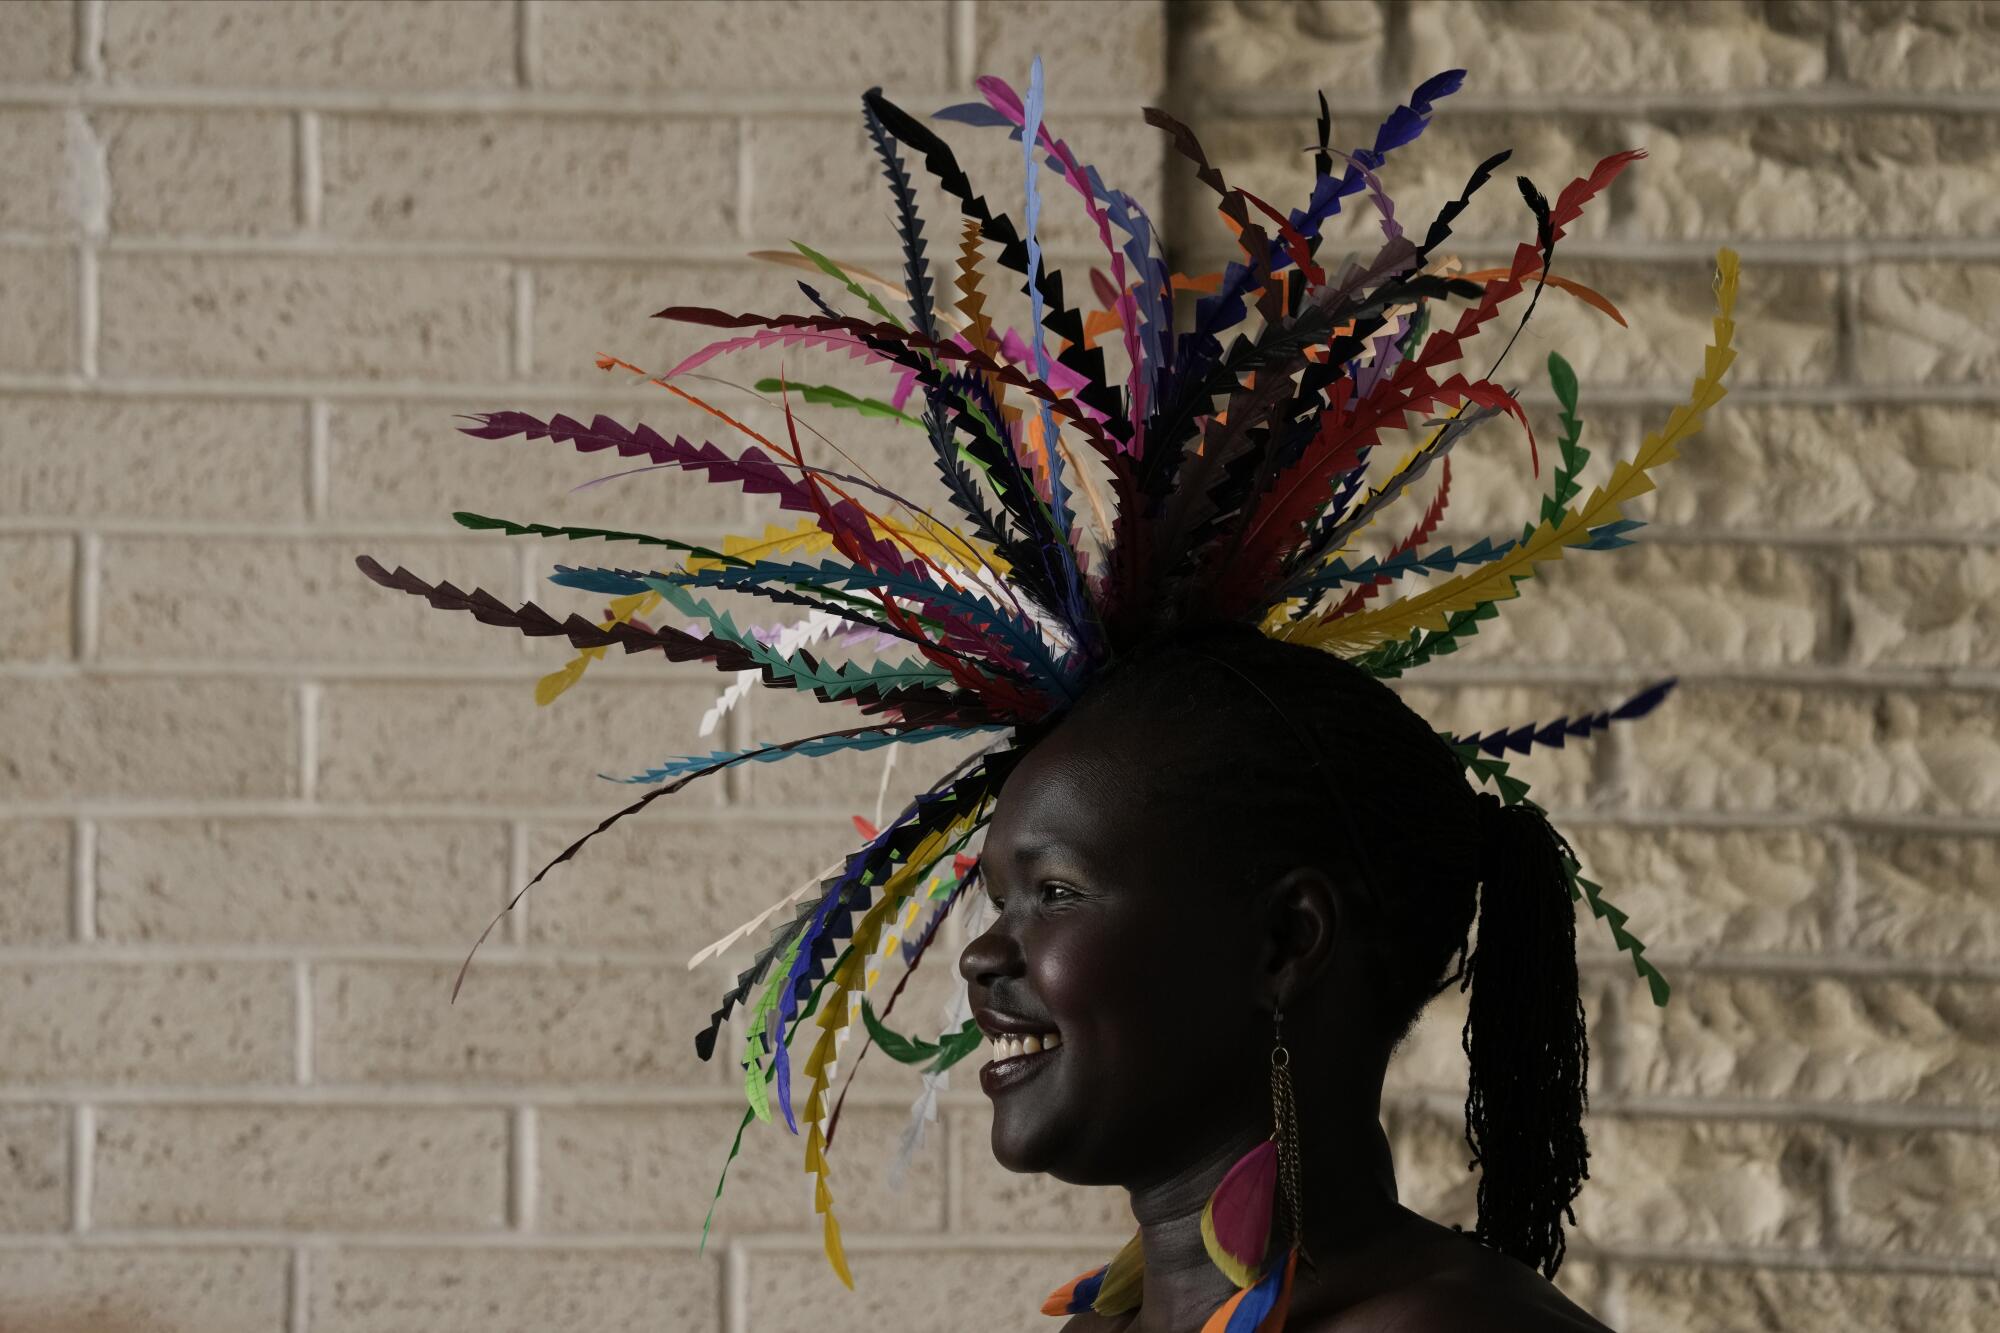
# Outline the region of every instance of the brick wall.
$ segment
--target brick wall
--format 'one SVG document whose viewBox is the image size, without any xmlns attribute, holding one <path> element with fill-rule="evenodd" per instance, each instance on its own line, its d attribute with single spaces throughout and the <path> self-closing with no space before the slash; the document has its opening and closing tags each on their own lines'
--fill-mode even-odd
<svg viewBox="0 0 2000 1333">
<path fill-rule="evenodd" d="M 1418 705 L 1467 728 L 1536 716 L 1677 671 L 1683 690 L 1646 725 L 1530 768 L 1679 989 L 1656 1013 L 1584 926 L 1596 1042 L 1595 1163 L 1565 1284 L 1621 1327 L 1971 1330 L 2000 1260 L 2000 743 L 1994 740 L 2000 464 L 1992 448 L 2000 9 L 1983 5 L 772 4 L 717 7 L 491 0 L 264 5 L 12 0 L 0 22 L 0 1022 L 0 1329 L 332 1333 L 395 1329 L 899 1327 L 1042 1327 L 1033 1302 L 1127 1234 L 1121 1200 L 1001 1173 L 985 1154 L 985 1100 L 961 1085 L 901 1194 L 870 1169 L 899 1132 L 910 1080 L 885 1067 L 858 1085 L 832 1176 L 860 1290 L 848 1297 L 825 1270 L 795 1147 L 769 1141 L 737 1166 L 705 1258 L 692 1254 L 738 1096 L 687 1042 L 739 953 L 690 977 L 681 960 L 842 847 L 847 815 L 873 809 L 881 760 L 737 775 L 593 844 L 489 939 L 456 1006 L 444 1000 L 467 944 L 515 886 L 617 799 L 595 778 L 682 751 L 713 690 L 701 673 L 607 661 L 549 710 L 532 706 L 532 682 L 567 654 L 397 601 L 359 578 L 351 556 L 589 612 L 539 576 L 566 551 L 466 534 L 449 511 L 713 535 L 752 520 L 749 506 L 650 475 L 569 493 L 606 469 L 546 448 L 455 436 L 452 413 L 501 407 L 613 413 L 696 434 L 703 422 L 592 368 L 600 350 L 658 369 L 692 340 L 645 317 L 669 301 L 788 308 L 788 276 L 742 257 L 797 237 L 876 268 L 897 262 L 856 96 L 874 82 L 921 113 L 1045 50 L 1062 131 L 1187 238 L 1208 234 L 1203 193 L 1135 114 L 1164 90 L 1230 177 L 1282 203 L 1304 189 L 1312 89 L 1328 90 L 1339 140 L 1357 139 L 1422 75 L 1464 63 L 1473 77 L 1391 177 L 1405 217 L 1422 219 L 1496 146 L 1549 191 L 1614 147 L 1651 149 L 1565 244 L 1569 272 L 1622 302 L 1629 331 L 1550 296 L 1509 365 L 1524 380 L 1556 344 L 1579 368 L 1598 468 L 1683 391 L 1704 335 L 1713 247 L 1743 251 L 1742 352 L 1727 406 L 1643 506 L 1645 543 L 1614 558 L 1566 561 L 1470 648 L 1407 687 Z M 1397 1066 L 1389 1111 L 1412 1204 L 1463 1218 L 1455 1018 L 1443 1007 Z M 1531 502 L 1517 442 L 1497 434 L 1459 468 L 1457 531 L 1504 530 Z M 1459 228 L 1467 261 L 1506 257 L 1524 221 L 1503 179 Z M 974 178 L 1010 198 L 1014 145 L 958 129 Z M 924 471 L 879 429 L 840 436 L 871 467 Z M 1051 202 L 1051 253 L 1090 260 L 1083 219 Z M 761 701 L 736 734 L 784 734 L 803 714 Z"/>
</svg>

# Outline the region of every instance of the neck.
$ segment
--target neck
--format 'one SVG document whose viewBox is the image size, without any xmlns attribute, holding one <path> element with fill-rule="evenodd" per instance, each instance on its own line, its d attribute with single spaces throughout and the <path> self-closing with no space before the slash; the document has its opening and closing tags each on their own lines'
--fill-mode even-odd
<svg viewBox="0 0 2000 1333">
<path fill-rule="evenodd" d="M 1318 1269 L 1316 1274 L 1301 1261 L 1294 1284 L 1328 1281 L 1344 1259 L 1382 1231 L 1400 1211 L 1390 1146 L 1379 1122 L 1379 1073 L 1369 1089 L 1347 1088 L 1345 1097 L 1322 1095 L 1308 1099 L 1301 1088 L 1302 1141 L 1300 1147 L 1305 1249 Z M 1128 1333 L 1184 1333 L 1195 1328 L 1237 1289 L 1208 1256 L 1199 1227 L 1205 1204 L 1231 1166 L 1270 1132 L 1262 1122 L 1228 1138 L 1168 1179 L 1129 1191 L 1145 1257 L 1141 1305 Z M 1275 1225 L 1267 1262 L 1283 1262 L 1291 1240 Z"/>
</svg>

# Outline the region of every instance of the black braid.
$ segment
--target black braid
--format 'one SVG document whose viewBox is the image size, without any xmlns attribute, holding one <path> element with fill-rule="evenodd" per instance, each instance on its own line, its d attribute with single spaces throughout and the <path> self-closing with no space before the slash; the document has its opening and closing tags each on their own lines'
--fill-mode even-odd
<svg viewBox="0 0 2000 1333">
<path fill-rule="evenodd" d="M 1470 1068 L 1465 1134 L 1480 1176 L 1476 1237 L 1554 1278 L 1566 1251 L 1564 1224 L 1575 1222 L 1572 1204 L 1588 1174 L 1588 1147 L 1581 1120 L 1587 1105 L 1588 1048 L 1575 954 L 1575 916 L 1562 861 L 1567 849 L 1540 809 L 1525 804 L 1507 808 L 1488 795 L 1483 819 L 1478 944 L 1463 968 L 1470 998 L 1462 1040 Z"/>
</svg>

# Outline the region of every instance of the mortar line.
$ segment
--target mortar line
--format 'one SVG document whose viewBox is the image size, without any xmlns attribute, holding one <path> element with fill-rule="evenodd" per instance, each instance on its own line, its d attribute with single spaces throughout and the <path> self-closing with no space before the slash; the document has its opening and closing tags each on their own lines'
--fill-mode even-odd
<svg viewBox="0 0 2000 1333">
<path fill-rule="evenodd" d="M 299 765 L 297 776 L 300 802 L 310 808 L 317 800 L 317 770 L 320 762 L 319 729 L 318 722 L 322 699 L 323 685 L 319 680 L 307 679 L 299 682 L 297 701 L 297 720 L 299 728 Z"/>
<path fill-rule="evenodd" d="M 711 119 L 720 114 L 831 116 L 852 113 L 852 97 L 840 92 L 734 90 L 673 92 L 532 89 L 527 97 L 518 85 L 485 89 L 399 90 L 358 88 L 204 87 L 104 83 L 100 69 L 86 82 L 25 82 L 0 90 L 0 106 L 95 105 L 142 108 L 235 110 L 310 109 L 318 112 L 647 119 Z M 1842 113 L 1982 115 L 2000 110 L 2000 92 L 1826 86 L 1806 89 L 1560 92 L 1497 93 L 1471 86 L 1452 97 L 1447 110 L 1459 117 L 1528 112 L 1558 118 L 1686 116 L 1715 120 L 1749 113 L 1787 119 Z M 1202 115 L 1305 119 L 1316 113 L 1315 88 L 1304 86 L 1202 93 L 1197 104 Z M 1333 115 L 1380 118 L 1396 107 L 1415 82 L 1411 81 L 1382 91 L 1324 88 Z M 1137 121 L 1136 98 L 1086 95 L 1066 99 L 1065 121 L 1104 118 Z M 919 104 L 937 95 L 935 84 L 886 85 L 885 94 L 901 105 Z M 86 30 L 79 44 L 87 60 L 102 36 Z M 86 16 L 96 9 L 96 0 L 86 0 Z"/>
<path fill-rule="evenodd" d="M 533 375 L 533 329 L 534 303 L 533 270 L 525 264 L 516 264 L 512 273 L 511 367 L 515 375 L 524 380 Z"/>
<path fill-rule="evenodd" d="M 0 372 L 0 392 L 65 395 L 85 388 L 105 396 L 136 395 L 181 398 L 298 399 L 321 395 L 332 401 L 394 401 L 459 403 L 470 397 L 571 401 L 587 392 L 593 401 L 675 412 L 654 393 L 590 381 L 434 380 L 345 380 L 296 377 L 260 378 L 219 376 L 177 378 L 130 375 L 87 381 L 77 374 Z M 1810 409 L 1834 406 L 1991 406 L 2000 402 L 2000 384 L 1968 383 L 1880 384 L 1833 383 L 1731 387 L 1731 407 L 1764 406 Z M 1592 403 L 1596 409 L 1641 409 L 1679 406 L 1685 388 L 1663 385 L 1602 385 L 1593 390 Z M 1553 407 L 1554 399 L 1546 389 L 1530 387 L 1515 396 L 1528 407 Z"/>
<path fill-rule="evenodd" d="M 75 662 L 69 665 L 71 669 L 80 671 L 84 666 L 94 666 L 98 651 L 102 553 L 100 536 L 91 530 L 79 535 L 78 566 L 76 576 L 73 637 Z"/>
<path fill-rule="evenodd" d="M 515 84 L 523 90 L 532 89 L 539 80 L 538 60 L 539 10 L 533 0 L 515 0 Z"/>
<path fill-rule="evenodd" d="M 320 113 L 312 110 L 302 110 L 297 113 L 295 123 L 295 167 L 296 217 L 301 233 L 317 234 L 322 227 L 323 204 L 323 169 Z"/>
<path fill-rule="evenodd" d="M 92 1209 L 94 1185 L 94 1157 L 96 1126 L 96 1110 L 94 1105 L 86 1101 L 75 1105 L 71 1125 L 72 1140 L 70 1147 L 71 1231 L 78 1236 L 87 1233 L 92 1229 Z"/>
<path fill-rule="evenodd" d="M 1827 921 L 1825 938 L 1833 943 L 1837 950 L 1845 951 L 1851 949 L 1858 935 L 1858 905 L 1860 892 L 1857 848 L 1853 829 L 1833 828 L 1826 831 L 1833 850 L 1835 873 L 1827 912 L 1831 919 Z"/>
<path fill-rule="evenodd" d="M 131 255 L 285 257 L 364 260 L 502 260 L 621 264 L 756 265 L 738 240 L 721 243 L 692 239 L 669 243 L 578 240 L 556 235 L 536 239 L 358 236 L 297 231 L 234 238 L 203 233 L 105 234 L 101 246 L 106 252 Z M 1572 260 L 1691 269 L 1712 264 L 1719 247 L 1735 248 L 1746 265 L 1769 271 L 1822 271 L 1839 264 L 1869 265 L 1947 261 L 1990 263 L 2000 259 L 2000 237 L 1965 235 L 1859 238 L 1796 236 L 1744 237 L 1739 235 L 1707 238 L 1590 237 L 1564 243 Z M 1514 237 L 1469 235 L 1456 238 L 1452 251 L 1470 264 L 1504 257 Z M 877 265 L 894 263 L 903 256 L 871 234 L 841 245 L 842 256 Z M 42 232 L 0 230 L 0 248 L 45 251 L 68 243 L 64 238 Z M 1086 268 L 1095 257 L 1080 246 L 1061 245 L 1045 251 L 1050 266 Z M 782 233 L 746 230 L 740 222 L 737 235 L 778 247 L 786 243 Z M 1198 250 L 1189 262 L 1209 264 L 1226 256 Z M 748 148 L 748 135 L 739 135 L 739 167 Z M 733 118 L 731 124 L 748 123 L 754 118 Z"/>
<path fill-rule="evenodd" d="M 294 1082 L 302 1087 L 311 1086 L 315 1076 L 314 1062 L 316 1033 L 313 994 L 312 961 L 301 958 L 292 964 L 295 1013 Z"/>
<path fill-rule="evenodd" d="M 736 138 L 735 152 L 736 174 L 734 201 L 736 216 L 735 235 L 740 239 L 748 239 L 752 233 L 751 222 L 755 205 L 755 178 L 751 123 L 748 118 L 739 116 L 733 121 Z"/>
<path fill-rule="evenodd" d="M 515 1106 L 509 1119 L 510 1137 L 510 1182 L 509 1225 L 513 1230 L 532 1233 L 537 1229 L 536 1206 L 539 1170 L 538 1147 L 538 1110 L 531 1103 Z"/>
<path fill-rule="evenodd" d="M 749 1276 L 748 1257 L 738 1240 L 732 1239 L 722 1254 L 721 1312 L 723 1333 L 752 1333 L 749 1321 Z"/>
<path fill-rule="evenodd" d="M 306 803 L 295 798 L 216 798 L 210 799 L 72 798 L 60 800 L 0 802 L 0 817 L 18 819 L 91 817 L 101 819 L 284 819 L 475 822 L 505 819 L 580 825 L 602 820 L 603 805 L 539 806 L 468 798 L 464 803 L 413 801 Z M 1637 830 L 1686 828 L 1713 831 L 1771 831 L 1845 829 L 1903 836 L 2000 837 L 2000 817 L 1824 811 L 1717 811 L 1640 808 L 1609 810 L 1553 806 L 1550 817 L 1561 826 Z M 684 822 L 758 829 L 810 819 L 824 821 L 829 828 L 843 824 L 852 807 L 775 803 L 757 806 L 702 805 L 681 808 Z"/>
<path fill-rule="evenodd" d="M 101 85 L 104 78 L 104 0 L 79 0 L 76 11 L 77 26 L 76 33 L 75 69 L 78 75 L 92 85 Z"/>
<path fill-rule="evenodd" d="M 306 512 L 308 521 L 316 529 L 326 515 L 330 488 L 330 422 L 331 406 L 325 398 L 315 397 L 308 400 L 307 407 Z M 213 525 L 202 524 L 198 528 L 206 535 L 214 533 Z"/>
<path fill-rule="evenodd" d="M 76 252 L 77 274 L 77 353 L 80 378 L 87 383 L 96 380 L 99 374 L 100 308 L 100 278 L 96 244 L 87 235 L 78 243 Z"/>
<path fill-rule="evenodd" d="M 507 1111 L 517 1105 L 572 1111 L 625 1111 L 655 1109 L 741 1110 L 741 1094 L 723 1086 L 654 1088 L 626 1083 L 399 1084 L 383 1086 L 325 1084 L 309 1087 L 289 1083 L 248 1086 L 79 1084 L 49 1083 L 0 1087 L 0 1105 L 46 1105 L 53 1101 L 136 1108 L 228 1107 L 311 1111 L 366 1109 Z M 1602 1118 L 1829 1126 L 1877 1132 L 1907 1131 L 2000 1134 L 2000 1108 L 1977 1106 L 1910 1106 L 1898 1103 L 1858 1105 L 1846 1102 L 1617 1095 L 1606 1092 L 1592 1098 L 1591 1117 Z M 1447 1115 L 1463 1112 L 1464 1093 L 1390 1088 L 1384 1095 L 1383 1109 L 1420 1108 Z M 908 1101 L 882 1089 L 857 1089 L 848 1100 L 856 1109 L 908 1110 Z M 955 1111 L 972 1112 L 987 1109 L 980 1093 L 957 1089 L 940 1096 L 941 1123 Z"/>
<path fill-rule="evenodd" d="M 1375 62 L 1377 71 L 1375 85 L 1378 96 L 1398 100 L 1402 89 L 1413 87 L 1414 81 L 1409 77 L 1412 48 L 1408 27 L 1408 12 L 1402 4 L 1391 3 L 1377 7 L 1383 21 L 1383 41 L 1381 58 Z"/>
<path fill-rule="evenodd" d="M 954 89 L 969 87 L 974 79 L 977 65 L 977 25 L 976 0 L 955 0 L 947 12 L 946 33 L 946 58 L 948 86 Z"/>
<path fill-rule="evenodd" d="M 428 683 L 494 684 L 538 679 L 545 673 L 536 661 L 348 662 L 311 658 L 240 662 L 219 658 L 163 658 L 0 663 L 0 679 L 70 680 L 88 677 L 132 679 L 182 678 L 295 680 L 303 673 L 342 684 L 370 682 L 420 685 Z M 1943 666 L 1836 667 L 1728 664 L 1705 666 L 1687 663 L 1676 666 L 1681 689 L 1794 690 L 1869 694 L 1890 691 L 1911 695 L 1988 693 L 2000 688 L 2000 668 Z M 1643 671 L 1630 664 L 1566 667 L 1544 662 L 1525 661 L 1479 666 L 1427 665 L 1421 686 L 1454 689 L 1528 687 L 1571 690 L 1619 690 L 1659 679 L 1659 670 Z M 640 667 L 612 665 L 594 688 L 658 689 L 689 688 L 704 683 L 692 675 L 665 669 L 649 675 Z"/>
<path fill-rule="evenodd" d="M 96 822 L 88 817 L 78 817 L 73 826 L 72 865 L 72 939 L 79 944 L 88 944 L 96 939 L 97 893 L 96 856 L 97 836 Z"/>
</svg>

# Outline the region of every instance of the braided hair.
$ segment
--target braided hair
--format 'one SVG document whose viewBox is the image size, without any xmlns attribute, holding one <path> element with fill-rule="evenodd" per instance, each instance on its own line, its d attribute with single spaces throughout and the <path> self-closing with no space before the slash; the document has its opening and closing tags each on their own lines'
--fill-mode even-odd
<svg viewBox="0 0 2000 1333">
<path fill-rule="evenodd" d="M 1539 808 L 1476 792 L 1447 742 L 1386 684 L 1338 657 L 1267 637 L 1248 626 L 1210 626 L 1167 635 L 1113 664 L 1072 712 L 1131 709 L 1149 725 L 1176 727 L 1191 743 L 1178 747 L 1187 757 L 1138 777 L 1164 800 L 1186 800 L 1193 792 L 1230 835 L 1246 887 L 1305 861 L 1361 887 L 1359 932 L 1373 985 L 1372 1026 L 1390 1048 L 1401 1042 L 1430 1000 L 1455 983 L 1471 993 L 1461 1041 L 1470 1065 L 1464 1129 L 1479 1179 L 1475 1239 L 1552 1277 L 1561 1265 L 1572 1204 L 1589 1172 L 1585 1131 L 1587 1044 L 1576 962 L 1574 913 L 1563 861 L 1570 849 Z M 1048 732 L 1046 726 L 1022 737 L 1024 747 Z"/>
</svg>

